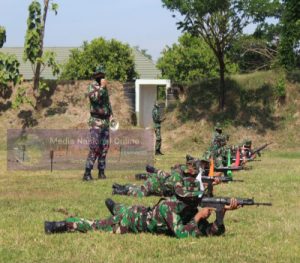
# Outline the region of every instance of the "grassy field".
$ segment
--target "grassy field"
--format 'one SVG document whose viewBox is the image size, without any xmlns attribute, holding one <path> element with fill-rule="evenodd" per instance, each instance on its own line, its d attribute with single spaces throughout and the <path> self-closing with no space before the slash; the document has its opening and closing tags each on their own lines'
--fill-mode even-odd
<svg viewBox="0 0 300 263">
<path fill-rule="evenodd" d="M 0 205 L 1 209 L 0 226 L 0 262 L 171 262 L 300 262 L 300 227 L 299 223 L 300 213 L 300 163 L 299 159 L 300 153 L 290 153 L 268 151 L 261 157 L 262 161 L 251 163 L 252 169 L 235 174 L 235 178 L 244 179 L 245 183 L 234 183 L 217 186 L 215 190 L 217 195 L 243 197 L 255 197 L 256 201 L 269 201 L 273 202 L 273 207 L 247 207 L 228 213 L 225 219 L 225 223 L 227 230 L 225 236 L 219 237 L 178 239 L 169 237 L 149 234 L 141 234 L 115 235 L 106 233 L 92 232 L 86 234 L 76 233 L 45 235 L 43 226 L 44 220 L 63 220 L 66 215 L 56 210 L 64 208 L 71 214 L 88 218 L 103 218 L 109 215 L 104 203 L 105 198 L 111 197 L 111 186 L 113 182 L 125 183 L 129 181 L 134 182 L 133 172 L 127 171 L 119 172 L 107 171 L 108 179 L 104 181 L 97 180 L 87 183 L 81 181 L 82 171 L 56 171 L 52 173 L 46 171 L 36 172 L 6 171 L 6 153 L 2 147 L 0 157 Z M 155 161 L 157 166 L 168 170 L 172 164 L 184 161 L 185 152 L 166 155 Z M 115 201 L 131 205 L 137 203 L 147 205 L 153 204 L 159 199 L 155 197 L 141 199 L 118 196 L 112 196 Z"/>
</svg>

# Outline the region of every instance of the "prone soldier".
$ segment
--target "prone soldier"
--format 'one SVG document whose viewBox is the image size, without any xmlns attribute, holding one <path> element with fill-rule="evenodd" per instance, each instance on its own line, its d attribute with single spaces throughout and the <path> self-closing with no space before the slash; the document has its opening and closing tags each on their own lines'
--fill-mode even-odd
<svg viewBox="0 0 300 263">
<path fill-rule="evenodd" d="M 211 212 L 216 210 L 215 208 L 207 207 L 207 205 L 199 210 L 199 206 L 203 193 L 200 189 L 199 181 L 191 178 L 186 178 L 182 183 L 178 183 L 175 188 L 175 197 L 160 199 L 158 203 L 152 207 L 147 207 L 136 205 L 132 206 L 128 206 L 120 204 L 116 204 L 113 200 L 107 199 L 105 203 L 112 215 L 106 219 L 100 220 L 90 220 L 73 217 L 68 218 L 63 221 L 55 222 L 45 221 L 45 232 L 48 234 L 62 232 L 85 232 L 94 230 L 108 232 L 118 234 L 146 232 L 151 233 L 170 235 L 178 238 L 207 236 L 222 235 L 225 231 L 225 227 L 223 221 L 226 211 L 237 209 L 239 206 L 236 199 L 231 199 L 229 204 L 223 205 L 221 209 L 218 209 L 218 213 L 215 221 L 211 223 L 207 220 L 211 214 Z"/>
</svg>

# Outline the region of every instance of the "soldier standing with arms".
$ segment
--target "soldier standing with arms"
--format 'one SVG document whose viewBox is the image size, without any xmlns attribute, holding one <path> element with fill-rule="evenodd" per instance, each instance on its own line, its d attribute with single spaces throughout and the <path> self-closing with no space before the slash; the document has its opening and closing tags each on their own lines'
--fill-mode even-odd
<svg viewBox="0 0 300 263">
<path fill-rule="evenodd" d="M 93 179 L 91 173 L 96 159 L 98 159 L 98 179 L 106 179 L 105 173 L 104 173 L 106 165 L 106 155 L 108 151 L 109 147 L 109 123 L 113 115 L 108 93 L 107 86 L 107 82 L 105 78 L 105 72 L 103 66 L 98 66 L 95 71 L 93 75 L 94 82 L 88 86 L 88 94 L 90 102 L 90 116 L 89 120 L 90 132 L 90 138 L 89 153 L 86 161 L 85 172 L 83 178 L 84 181 L 89 181 Z"/>
<path fill-rule="evenodd" d="M 154 125 L 154 127 L 156 138 L 155 151 L 155 155 L 163 155 L 163 154 L 160 149 L 161 149 L 161 140 L 162 142 L 161 135 L 161 122 L 165 120 L 162 120 L 161 117 L 161 113 L 160 111 L 158 102 L 156 102 L 152 111 L 152 117 Z"/>
</svg>

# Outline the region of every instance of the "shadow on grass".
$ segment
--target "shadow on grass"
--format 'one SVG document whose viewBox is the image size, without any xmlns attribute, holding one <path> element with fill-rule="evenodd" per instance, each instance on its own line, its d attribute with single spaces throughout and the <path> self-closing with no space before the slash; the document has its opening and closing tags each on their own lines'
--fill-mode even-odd
<svg viewBox="0 0 300 263">
<path fill-rule="evenodd" d="M 44 89 L 41 91 L 39 96 L 37 99 L 37 108 L 41 109 L 42 108 L 46 108 L 51 106 L 53 102 L 51 98 L 55 91 L 57 87 L 57 81 L 55 80 L 44 80 L 43 82 L 45 83 L 48 88 L 48 90 Z"/>
<path fill-rule="evenodd" d="M 33 112 L 30 110 L 22 110 L 18 115 L 18 116 L 22 121 L 22 129 L 25 130 L 27 128 L 33 127 L 37 125 L 38 125 L 38 121 L 33 117 Z"/>
<path fill-rule="evenodd" d="M 67 111 L 68 107 L 68 103 L 64 101 L 61 101 L 57 103 L 57 106 L 48 108 L 44 116 L 46 117 L 51 116 L 58 114 L 63 114 Z"/>
<path fill-rule="evenodd" d="M 265 133 L 265 129 L 277 129 L 279 118 L 274 116 L 274 110 L 275 96 L 274 89 L 271 84 L 266 83 L 254 89 L 243 89 L 236 80 L 226 79 L 227 94 L 226 99 L 226 106 L 223 112 L 218 111 L 219 79 L 211 79 L 209 80 L 203 80 L 188 87 L 186 91 L 186 100 L 181 103 L 176 103 L 180 113 L 178 117 L 181 122 L 184 123 L 190 120 L 198 121 L 204 119 L 213 123 L 220 122 L 224 125 L 229 124 L 239 126 L 239 125 L 254 128 L 261 134 Z M 169 107 L 168 111 L 172 111 L 173 109 Z"/>
<path fill-rule="evenodd" d="M 12 102 L 10 101 L 6 101 L 11 98 L 12 94 L 12 88 L 6 87 L 1 87 L 0 90 L 0 98 L 2 98 L 7 102 L 3 103 L 5 102 L 0 102 L 0 112 L 4 112 L 11 108 L 12 104 Z"/>
</svg>

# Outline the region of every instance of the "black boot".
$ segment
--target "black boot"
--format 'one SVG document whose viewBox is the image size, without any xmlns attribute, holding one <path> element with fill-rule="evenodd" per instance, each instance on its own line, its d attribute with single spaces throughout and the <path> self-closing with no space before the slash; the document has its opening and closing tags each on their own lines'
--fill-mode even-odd
<svg viewBox="0 0 300 263">
<path fill-rule="evenodd" d="M 115 183 L 112 185 L 112 188 L 122 188 L 123 186 L 119 184 Z"/>
<path fill-rule="evenodd" d="M 52 221 L 54 222 L 45 221 L 44 224 L 45 233 L 48 234 L 55 233 L 59 233 L 66 232 L 67 230 L 67 226 L 66 221 Z"/>
<path fill-rule="evenodd" d="M 164 155 L 160 150 L 156 150 L 155 155 Z"/>
<path fill-rule="evenodd" d="M 83 178 L 84 181 L 89 181 L 93 180 L 91 173 L 91 169 L 87 168 L 86 167 L 85 172 Z"/>
<path fill-rule="evenodd" d="M 116 204 L 112 199 L 108 198 L 105 200 L 105 204 L 108 209 L 112 215 L 116 215 L 114 213 L 114 208 Z"/>
<path fill-rule="evenodd" d="M 146 180 L 148 177 L 148 175 L 144 173 L 140 173 L 142 174 L 135 174 L 135 179 L 138 180 Z"/>
<path fill-rule="evenodd" d="M 127 195 L 127 194 L 129 190 L 126 186 L 124 186 L 117 188 L 113 188 L 112 194 L 115 195 Z"/>
<path fill-rule="evenodd" d="M 106 179 L 106 177 L 104 171 L 105 170 L 101 170 L 99 169 L 98 175 L 98 179 Z"/>
<path fill-rule="evenodd" d="M 159 170 L 155 168 L 155 167 L 150 165 L 146 165 L 146 171 L 149 173 L 155 173 Z"/>
</svg>

